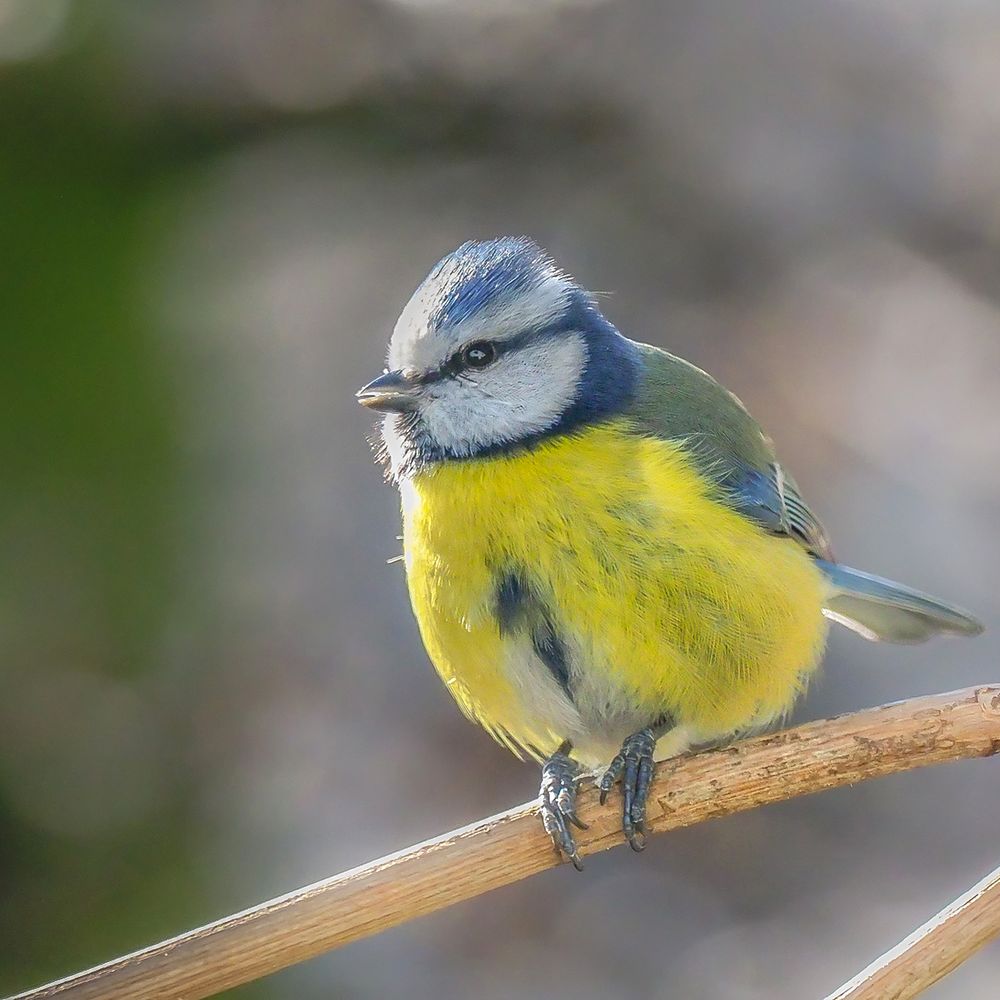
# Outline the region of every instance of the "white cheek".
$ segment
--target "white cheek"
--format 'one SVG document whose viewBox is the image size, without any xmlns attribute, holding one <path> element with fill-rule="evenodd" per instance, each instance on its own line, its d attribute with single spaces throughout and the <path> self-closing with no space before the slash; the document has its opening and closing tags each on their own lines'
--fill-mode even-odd
<svg viewBox="0 0 1000 1000">
<path fill-rule="evenodd" d="M 483 448 L 515 442 L 551 428 L 575 400 L 586 361 L 586 347 L 582 337 L 571 334 L 558 340 L 544 340 L 501 357 L 494 366 L 480 372 L 470 371 L 467 377 L 445 381 L 436 386 L 422 408 L 423 422 L 431 438 L 442 448 L 456 455 L 470 455 Z"/>
</svg>

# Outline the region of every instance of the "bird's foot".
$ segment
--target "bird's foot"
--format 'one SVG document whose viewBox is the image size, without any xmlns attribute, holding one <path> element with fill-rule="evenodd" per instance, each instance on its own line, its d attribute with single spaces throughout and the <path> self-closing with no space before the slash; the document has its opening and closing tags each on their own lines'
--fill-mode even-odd
<svg viewBox="0 0 1000 1000">
<path fill-rule="evenodd" d="M 569 757 L 570 744 L 566 743 L 543 763 L 540 791 L 540 814 L 545 831 L 550 837 L 559 855 L 568 859 L 579 872 L 583 867 L 571 829 L 571 824 L 585 830 L 588 826 L 580 820 L 576 813 L 577 788 L 581 770 L 578 764 Z"/>
<path fill-rule="evenodd" d="M 630 736 L 623 742 L 621 750 L 612 761 L 600 782 L 600 803 L 604 804 L 610 790 L 618 779 L 622 778 L 623 806 L 623 832 L 633 850 L 638 852 L 644 849 L 646 841 L 646 806 L 648 794 L 654 771 L 654 752 L 657 740 L 652 728 L 646 728 Z"/>
</svg>

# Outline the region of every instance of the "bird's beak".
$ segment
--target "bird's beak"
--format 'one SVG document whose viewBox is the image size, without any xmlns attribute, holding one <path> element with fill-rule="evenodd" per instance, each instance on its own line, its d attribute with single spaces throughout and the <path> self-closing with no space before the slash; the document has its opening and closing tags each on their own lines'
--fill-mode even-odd
<svg viewBox="0 0 1000 1000">
<path fill-rule="evenodd" d="M 361 405 L 380 412 L 393 413 L 400 413 L 412 410 L 416 407 L 418 388 L 417 380 L 399 371 L 387 371 L 366 385 L 356 393 L 356 397 Z"/>
</svg>

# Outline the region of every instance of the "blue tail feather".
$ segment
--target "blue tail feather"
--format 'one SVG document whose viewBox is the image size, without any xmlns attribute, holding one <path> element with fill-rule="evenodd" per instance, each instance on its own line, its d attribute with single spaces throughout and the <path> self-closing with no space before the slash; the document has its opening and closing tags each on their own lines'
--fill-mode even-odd
<svg viewBox="0 0 1000 1000">
<path fill-rule="evenodd" d="M 974 636 L 983 631 L 983 625 L 971 614 L 899 583 L 817 558 L 817 564 L 832 584 L 832 591 L 824 607 L 824 615 L 870 640 L 903 643 L 922 642 L 937 633 Z"/>
</svg>

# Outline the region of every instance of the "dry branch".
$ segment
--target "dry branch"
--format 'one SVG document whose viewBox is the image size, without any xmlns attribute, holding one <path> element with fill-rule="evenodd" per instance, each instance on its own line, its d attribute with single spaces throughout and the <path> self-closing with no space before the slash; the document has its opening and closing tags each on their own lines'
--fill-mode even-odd
<svg viewBox="0 0 1000 1000">
<path fill-rule="evenodd" d="M 538 822 L 533 802 L 288 894 L 61 981 L 21 994 L 17 1000 L 51 998 L 99 1000 L 195 1000 L 261 977 L 321 953 L 555 866 L 557 859 Z M 648 814 L 650 832 L 663 832 L 770 803 L 908 769 L 1000 752 L 1000 684 L 914 699 L 803 726 L 661 764 L 651 792 Z M 580 794 L 580 815 L 591 827 L 577 835 L 581 856 L 601 851 L 622 843 L 617 801 L 601 809 L 591 788 Z"/>
<path fill-rule="evenodd" d="M 1000 935 L 1000 868 L 998 868 L 846 984 L 829 996 L 826 1000 L 910 1000 L 947 975 L 989 941 Z"/>
</svg>

